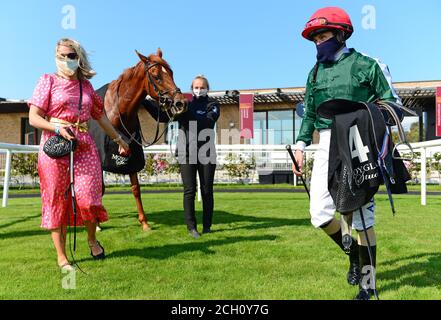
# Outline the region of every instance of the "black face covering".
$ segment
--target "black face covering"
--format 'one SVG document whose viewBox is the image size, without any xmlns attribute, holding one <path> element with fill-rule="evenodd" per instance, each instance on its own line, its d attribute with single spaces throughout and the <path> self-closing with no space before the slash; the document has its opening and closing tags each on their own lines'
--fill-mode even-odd
<svg viewBox="0 0 441 320">
<path fill-rule="evenodd" d="M 342 44 L 335 36 L 317 45 L 316 44 L 317 50 L 317 61 L 321 63 L 329 63 L 334 62 L 335 55 L 340 48 L 342 47 Z"/>
</svg>

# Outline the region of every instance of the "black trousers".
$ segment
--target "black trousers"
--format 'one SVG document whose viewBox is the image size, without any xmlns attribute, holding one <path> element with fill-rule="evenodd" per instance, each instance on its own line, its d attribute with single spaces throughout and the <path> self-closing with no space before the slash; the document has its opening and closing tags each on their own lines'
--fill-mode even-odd
<svg viewBox="0 0 441 320">
<path fill-rule="evenodd" d="M 213 192 L 213 186 L 216 164 L 181 164 L 180 167 L 182 180 L 184 187 L 184 195 L 183 199 L 185 219 L 188 230 L 197 229 L 197 223 L 195 213 L 195 198 L 197 187 L 197 173 L 199 174 L 200 182 L 200 189 L 203 205 L 203 228 L 211 228 L 212 223 L 214 203 Z"/>
</svg>

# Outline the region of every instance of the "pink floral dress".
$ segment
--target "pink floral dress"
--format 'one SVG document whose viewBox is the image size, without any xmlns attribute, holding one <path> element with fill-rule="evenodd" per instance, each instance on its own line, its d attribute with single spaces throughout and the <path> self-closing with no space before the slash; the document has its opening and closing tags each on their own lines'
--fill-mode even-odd
<svg viewBox="0 0 441 320">
<path fill-rule="evenodd" d="M 58 228 L 62 226 L 73 225 L 73 215 L 71 194 L 68 190 L 70 181 L 69 164 L 69 156 L 57 159 L 52 159 L 45 154 L 42 149 L 45 141 L 56 133 L 43 130 L 38 157 L 38 166 L 42 203 L 42 220 L 41 227 L 49 230 Z M 108 214 L 102 204 L 102 174 L 98 151 L 92 138 L 88 132 L 82 133 L 74 130 L 78 144 L 74 154 L 74 185 L 77 203 L 77 225 L 84 225 L 84 221 L 103 222 L 108 220 Z M 80 92 L 79 80 L 68 80 L 53 74 L 45 74 L 40 79 L 34 91 L 33 96 L 27 103 L 43 110 L 47 116 L 73 123 L 78 121 L 78 108 Z M 83 95 L 80 122 L 87 122 L 90 118 L 99 119 L 103 114 L 103 103 L 99 96 L 95 93 L 91 84 L 88 80 L 82 80 Z"/>
</svg>

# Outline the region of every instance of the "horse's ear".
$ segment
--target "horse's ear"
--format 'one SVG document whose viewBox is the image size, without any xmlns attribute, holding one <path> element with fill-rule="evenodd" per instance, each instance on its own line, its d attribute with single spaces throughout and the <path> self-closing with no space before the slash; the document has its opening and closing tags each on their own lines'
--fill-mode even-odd
<svg viewBox="0 0 441 320">
<path fill-rule="evenodd" d="M 136 50 L 135 49 L 136 54 L 137 54 L 141 61 L 146 62 L 148 61 L 148 58 L 143 55 Z"/>
<path fill-rule="evenodd" d="M 161 59 L 162 57 L 162 51 L 159 47 L 157 50 L 157 57 L 158 55 Z"/>
</svg>

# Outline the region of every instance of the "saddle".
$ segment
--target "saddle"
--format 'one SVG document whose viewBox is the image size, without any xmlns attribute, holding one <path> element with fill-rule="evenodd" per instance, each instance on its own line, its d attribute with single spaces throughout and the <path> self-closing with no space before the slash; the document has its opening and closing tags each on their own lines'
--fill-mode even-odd
<svg viewBox="0 0 441 320">
<path fill-rule="evenodd" d="M 137 173 L 143 169 L 145 165 L 145 159 L 141 140 L 141 128 L 138 121 L 137 127 L 132 137 L 127 137 L 127 134 L 118 130 L 119 133 L 125 141 L 130 141 L 129 145 L 131 152 L 129 156 L 121 156 L 118 151 L 119 146 L 106 135 L 95 120 L 92 119 L 88 121 L 89 131 L 96 144 L 100 158 L 103 171 L 119 174 L 130 174 Z M 96 93 L 104 100 L 109 85 L 107 84 L 97 90 Z"/>
<path fill-rule="evenodd" d="M 389 127 L 395 125 L 402 131 L 401 122 L 404 115 L 398 105 L 389 106 L 379 105 L 372 103 L 362 103 L 339 99 L 335 99 L 321 104 L 318 109 L 319 116 L 333 120 L 331 138 L 328 174 L 328 188 L 338 211 L 343 214 L 352 212 L 369 202 L 377 191 L 380 184 L 385 184 L 389 197 L 392 212 L 396 213 L 391 193 L 407 193 L 406 183 L 410 177 L 393 143 Z"/>
</svg>

